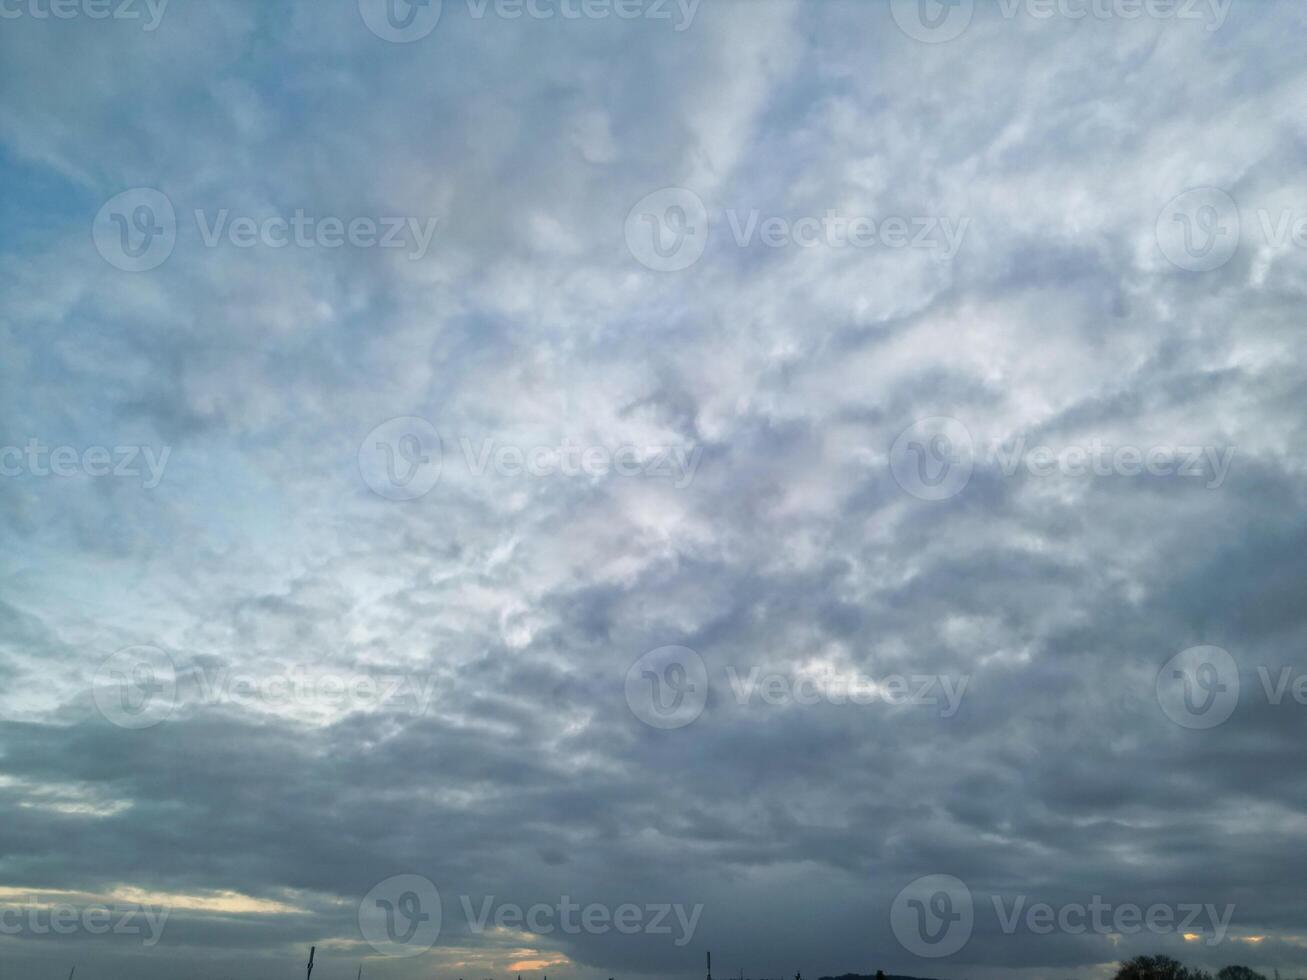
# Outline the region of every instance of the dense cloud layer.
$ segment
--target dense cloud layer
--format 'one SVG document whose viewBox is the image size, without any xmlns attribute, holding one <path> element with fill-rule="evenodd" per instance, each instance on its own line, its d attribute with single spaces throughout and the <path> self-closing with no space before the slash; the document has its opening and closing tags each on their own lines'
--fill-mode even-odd
<svg viewBox="0 0 1307 980">
<path fill-rule="evenodd" d="M 632 17 L 576 15 L 580 3 L 438 3 L 409 11 L 438 23 L 408 44 L 378 38 L 376 2 L 133 4 L 136 20 L 22 0 L 0 24 L 0 276 L 0 524 L 4 537 L 0 710 L 0 963 L 6 975 L 144 978 L 288 977 L 318 945 L 317 979 L 438 976 L 689 977 L 712 948 L 719 976 L 887 972 L 957 978 L 1097 978 L 1138 952 L 1307 973 L 1302 687 L 1307 539 L 1301 322 L 1307 263 L 1294 223 L 1307 217 L 1304 12 L 1296 2 L 1167 4 L 988 2 L 954 8 L 855 2 L 618 3 Z M 415 958 L 382 956 L 359 930 L 359 903 L 392 875 L 424 875 L 443 897 L 440 939 Z M 502 903 L 702 907 L 692 931 L 546 930 L 466 922 L 487 895 Z M 1003 928 L 1015 905 L 1086 906 L 1234 906 L 1226 927 L 1145 931 Z M 926 874 L 956 877 L 973 900 L 972 933 L 949 957 L 917 956 L 892 911 L 902 889 Z M 101 207 L 140 186 L 165 194 L 176 215 L 171 254 L 136 273 Z M 32 929 L 31 908 L 167 907 L 163 937 Z M 1239 695 L 1219 726 L 1165 694 L 1172 656 L 1203 644 L 1229 651 L 1189 694 Z M 142 662 L 171 685 L 140 728 L 106 670 Z M 154 226 L 130 196 L 118 211 L 126 241 Z M 670 726 L 643 696 L 690 696 Z"/>
</svg>

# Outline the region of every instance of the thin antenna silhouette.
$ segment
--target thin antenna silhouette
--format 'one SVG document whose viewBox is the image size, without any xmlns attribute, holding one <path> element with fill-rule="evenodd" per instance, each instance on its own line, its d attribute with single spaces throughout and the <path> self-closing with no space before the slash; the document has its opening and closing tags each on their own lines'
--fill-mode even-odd
<svg viewBox="0 0 1307 980">
<path fill-rule="evenodd" d="M 73 980 L 74 974 L 75 974 L 76 966 L 74 965 L 71 969 L 69 975 L 68 980 Z"/>
<path fill-rule="evenodd" d="M 310 956 L 307 965 L 306 980 L 309 980 L 314 966 L 314 958 L 316 947 L 312 945 L 310 952 Z"/>
</svg>

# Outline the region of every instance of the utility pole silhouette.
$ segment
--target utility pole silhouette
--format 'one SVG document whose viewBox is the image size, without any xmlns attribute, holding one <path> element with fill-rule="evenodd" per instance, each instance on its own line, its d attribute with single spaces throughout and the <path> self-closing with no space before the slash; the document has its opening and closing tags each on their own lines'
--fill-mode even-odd
<svg viewBox="0 0 1307 980">
<path fill-rule="evenodd" d="M 712 980 L 711 965 L 711 953 L 709 950 L 706 955 L 707 959 L 706 963 L 707 967 L 707 980 Z"/>
<path fill-rule="evenodd" d="M 311 975 L 314 964 L 314 959 L 316 946 L 311 947 L 309 960 L 307 964 L 306 980 L 310 980 Z"/>
</svg>

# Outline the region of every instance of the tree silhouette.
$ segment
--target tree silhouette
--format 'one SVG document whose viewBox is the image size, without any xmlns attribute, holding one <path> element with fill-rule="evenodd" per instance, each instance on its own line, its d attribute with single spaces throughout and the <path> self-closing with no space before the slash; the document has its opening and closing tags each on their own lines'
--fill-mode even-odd
<svg viewBox="0 0 1307 980">
<path fill-rule="evenodd" d="M 1244 966 L 1233 965 L 1222 968 L 1217 974 L 1218 980 L 1266 980 L 1265 976 L 1256 972 L 1249 968 Z"/>
<path fill-rule="evenodd" d="M 1200 971 L 1191 970 L 1172 958 L 1165 956 L 1140 956 L 1122 963 L 1114 980 L 1211 980 L 1210 975 Z"/>
</svg>

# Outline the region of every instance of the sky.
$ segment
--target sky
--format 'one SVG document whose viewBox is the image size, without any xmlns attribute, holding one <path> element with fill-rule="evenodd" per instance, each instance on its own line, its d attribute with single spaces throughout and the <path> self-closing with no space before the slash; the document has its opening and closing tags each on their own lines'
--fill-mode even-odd
<svg viewBox="0 0 1307 980">
<path fill-rule="evenodd" d="M 316 946 L 313 980 L 515 977 L 590 980 L 703 976 L 769 978 L 885 972 L 946 980 L 1108 980 L 1120 959 L 1159 952 L 1209 970 L 1233 963 L 1307 976 L 1307 786 L 1301 778 L 1307 707 L 1303 303 L 1307 288 L 1307 11 L 1273 0 L 429 0 L 0 0 L 0 973 L 38 980 L 258 980 L 298 976 Z"/>
</svg>

